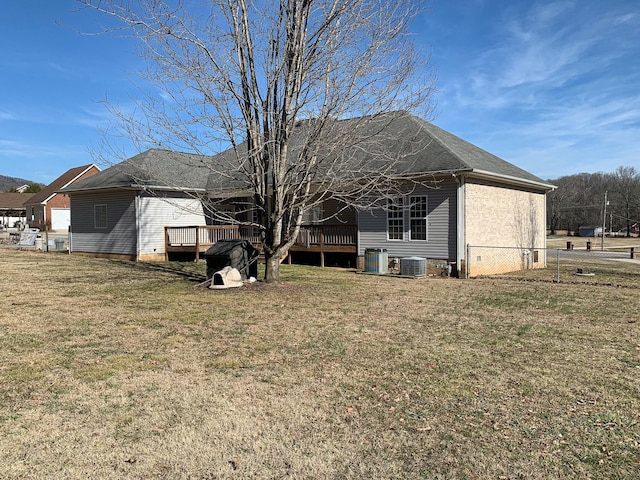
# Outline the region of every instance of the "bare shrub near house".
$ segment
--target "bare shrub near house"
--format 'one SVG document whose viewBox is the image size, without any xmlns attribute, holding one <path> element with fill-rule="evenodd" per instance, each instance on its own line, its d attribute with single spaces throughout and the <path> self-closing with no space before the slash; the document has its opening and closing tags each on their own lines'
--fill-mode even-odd
<svg viewBox="0 0 640 480">
<path fill-rule="evenodd" d="M 532 268 L 534 263 L 537 263 L 534 253 L 537 249 L 544 249 L 544 231 L 541 231 L 540 218 L 538 206 L 533 196 L 529 195 L 526 201 L 521 198 L 514 204 L 513 223 L 515 245 L 522 251 L 520 267 L 522 270 Z M 544 266 L 543 262 L 540 266 Z"/>
<path fill-rule="evenodd" d="M 109 105 L 117 121 L 114 129 L 127 136 L 140 150 L 153 146 L 210 154 L 222 145 L 231 148 L 214 172 L 222 185 L 230 187 L 224 195 L 206 198 L 211 217 L 220 222 L 242 224 L 258 228 L 267 265 L 265 277 L 268 282 L 279 280 L 279 260 L 295 242 L 306 212 L 334 197 L 349 206 L 367 207 L 369 199 L 388 193 L 402 178 L 395 164 L 402 161 L 407 149 L 379 154 L 388 120 L 382 113 L 400 110 L 413 111 L 428 116 L 433 82 L 427 56 L 417 50 L 410 39 L 409 24 L 422 7 L 411 0 L 393 2 L 356 0 L 262 0 L 257 2 L 217 0 L 196 6 L 157 1 L 130 2 L 81 0 L 84 5 L 110 16 L 137 40 L 147 67 L 142 77 L 162 91 L 161 97 L 155 91 L 139 99 L 134 115 Z M 222 207 L 227 200 L 240 192 L 248 197 L 242 222 Z M 357 117 L 345 130 L 338 120 Z M 107 144 L 102 153 L 112 158 L 115 152 Z"/>
</svg>

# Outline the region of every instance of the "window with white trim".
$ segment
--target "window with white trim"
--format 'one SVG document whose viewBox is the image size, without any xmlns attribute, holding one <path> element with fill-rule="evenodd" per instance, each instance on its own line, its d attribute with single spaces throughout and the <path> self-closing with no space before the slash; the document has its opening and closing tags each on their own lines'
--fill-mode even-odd
<svg viewBox="0 0 640 480">
<path fill-rule="evenodd" d="M 99 229 L 107 229 L 107 204 L 98 204 L 94 206 L 94 228 Z"/>
<path fill-rule="evenodd" d="M 387 204 L 387 222 L 388 240 L 403 240 L 404 236 L 404 217 L 403 198 L 396 198 L 394 199 L 388 199 Z"/>
<path fill-rule="evenodd" d="M 410 240 L 427 240 L 427 218 L 428 214 L 427 203 L 427 196 L 411 196 L 410 199 L 409 211 L 410 229 Z"/>
</svg>

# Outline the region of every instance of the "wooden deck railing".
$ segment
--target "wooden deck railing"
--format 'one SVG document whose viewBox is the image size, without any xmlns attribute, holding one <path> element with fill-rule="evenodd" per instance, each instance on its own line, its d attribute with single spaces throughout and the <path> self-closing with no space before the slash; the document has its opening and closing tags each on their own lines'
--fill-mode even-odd
<svg viewBox="0 0 640 480">
<path fill-rule="evenodd" d="M 309 247 L 313 245 L 349 246 L 357 244 L 357 225 L 324 225 L 322 226 L 311 226 L 301 227 L 299 236 L 296 241 L 296 245 Z"/>
<path fill-rule="evenodd" d="M 241 239 L 247 240 L 256 245 L 260 245 L 260 238 L 256 228 L 233 225 L 217 225 L 215 226 L 199 226 L 165 227 L 165 251 L 167 256 L 169 252 L 196 252 L 196 260 L 201 253 L 220 240 Z M 295 250 L 302 251 L 306 250 L 320 252 L 352 250 L 356 252 L 357 240 L 357 225 L 320 225 L 318 226 L 305 226 L 301 228 L 300 233 L 296 241 Z"/>
<path fill-rule="evenodd" d="M 220 240 L 234 239 L 239 237 L 239 226 L 217 226 L 213 227 L 207 226 L 186 226 L 184 227 L 165 227 L 166 237 L 165 235 L 167 246 L 193 246 L 201 244 L 204 245 L 206 244 L 211 245 Z"/>
</svg>

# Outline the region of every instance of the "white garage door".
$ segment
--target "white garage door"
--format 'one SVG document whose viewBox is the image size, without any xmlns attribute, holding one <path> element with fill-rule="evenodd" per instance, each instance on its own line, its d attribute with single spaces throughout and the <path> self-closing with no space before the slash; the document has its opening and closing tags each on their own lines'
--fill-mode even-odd
<svg viewBox="0 0 640 480">
<path fill-rule="evenodd" d="M 66 208 L 51 208 L 51 226 L 52 230 L 57 231 L 68 231 L 70 223 L 70 209 Z"/>
</svg>

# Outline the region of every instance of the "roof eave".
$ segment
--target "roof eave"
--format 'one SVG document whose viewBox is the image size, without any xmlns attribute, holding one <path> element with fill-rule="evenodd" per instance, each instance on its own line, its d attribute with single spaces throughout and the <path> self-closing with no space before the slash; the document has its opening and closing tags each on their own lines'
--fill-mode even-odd
<svg viewBox="0 0 640 480">
<path fill-rule="evenodd" d="M 464 173 L 477 178 L 492 180 L 500 180 L 511 185 L 531 188 L 532 187 L 548 192 L 556 189 L 557 186 L 548 183 L 525 179 L 508 175 L 499 174 L 492 172 L 475 169 L 465 170 Z"/>
<path fill-rule="evenodd" d="M 71 194 L 94 191 L 119 189 L 145 191 L 174 191 L 181 192 L 204 193 L 207 191 L 201 188 L 185 187 L 174 187 L 151 185 L 146 185 L 130 184 L 128 185 L 122 185 L 102 186 L 71 190 L 61 190 L 57 193 Z"/>
<path fill-rule="evenodd" d="M 459 175 L 457 174 L 472 172 L 472 168 L 468 168 L 464 169 L 447 169 L 430 171 L 420 172 L 413 172 L 402 174 L 401 177 L 407 178 L 427 176 L 442 176 Z"/>
<path fill-rule="evenodd" d="M 143 191 L 173 191 L 185 193 L 187 192 L 196 193 L 206 193 L 206 189 L 201 188 L 185 187 L 175 187 L 155 185 L 130 185 L 129 188 L 132 189 L 137 189 Z"/>
</svg>

